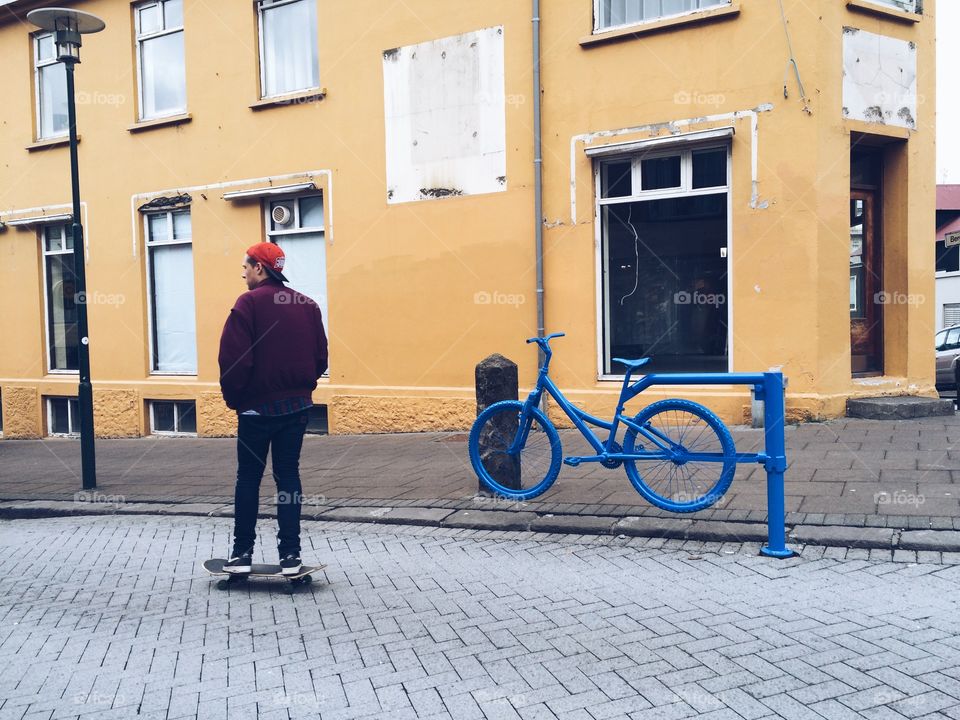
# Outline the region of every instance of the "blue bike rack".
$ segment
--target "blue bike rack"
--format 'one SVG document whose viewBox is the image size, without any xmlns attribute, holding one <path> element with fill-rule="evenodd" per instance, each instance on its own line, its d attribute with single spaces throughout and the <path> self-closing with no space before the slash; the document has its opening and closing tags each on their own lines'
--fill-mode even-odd
<svg viewBox="0 0 960 720">
<path fill-rule="evenodd" d="M 756 462 L 763 464 L 767 474 L 767 517 L 768 537 L 767 544 L 760 549 L 762 555 L 778 558 L 788 558 L 796 554 L 786 546 L 784 473 L 786 469 L 784 385 L 782 372 L 766 372 L 762 373 L 715 373 L 651 374 L 640 379 L 630 389 L 638 393 L 653 385 L 748 385 L 753 387 L 756 399 L 764 401 L 764 427 L 765 445 L 763 453 L 738 453 L 736 463 Z"/>
</svg>

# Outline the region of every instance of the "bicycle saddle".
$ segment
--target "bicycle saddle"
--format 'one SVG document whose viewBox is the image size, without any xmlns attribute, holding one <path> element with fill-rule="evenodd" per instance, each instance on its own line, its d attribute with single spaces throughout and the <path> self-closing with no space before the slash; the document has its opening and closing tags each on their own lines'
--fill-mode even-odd
<svg viewBox="0 0 960 720">
<path fill-rule="evenodd" d="M 612 358 L 613 362 L 622 364 L 632 371 L 637 369 L 648 363 L 650 360 L 649 356 L 644 358 L 634 359 Z"/>
</svg>

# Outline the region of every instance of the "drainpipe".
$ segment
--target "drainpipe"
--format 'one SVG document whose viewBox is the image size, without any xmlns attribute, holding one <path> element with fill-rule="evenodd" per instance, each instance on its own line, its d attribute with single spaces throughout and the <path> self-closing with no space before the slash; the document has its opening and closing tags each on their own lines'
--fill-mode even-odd
<svg viewBox="0 0 960 720">
<path fill-rule="evenodd" d="M 532 0 L 533 6 L 532 25 L 533 29 L 533 81 L 534 145 L 535 197 L 535 232 L 536 278 L 537 331 L 537 337 L 544 337 L 544 296 L 543 273 L 543 193 L 541 130 L 541 84 L 540 51 L 540 0 Z M 542 365 L 543 355 L 541 350 L 539 357 Z"/>
</svg>

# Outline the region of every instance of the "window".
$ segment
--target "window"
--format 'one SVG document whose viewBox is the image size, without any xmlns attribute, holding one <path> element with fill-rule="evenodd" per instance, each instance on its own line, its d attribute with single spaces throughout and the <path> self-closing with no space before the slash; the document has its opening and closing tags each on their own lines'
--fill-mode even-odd
<svg viewBox="0 0 960 720">
<path fill-rule="evenodd" d="M 59 397 L 47 397 L 47 416 L 48 436 L 79 436 L 79 415 L 78 402 L 77 398 Z"/>
<path fill-rule="evenodd" d="M 938 349 L 945 350 L 951 350 L 960 348 L 960 328 L 952 328 L 945 333 L 945 337 L 941 339 L 942 345 L 937 345 Z"/>
<path fill-rule="evenodd" d="M 267 238 L 282 248 L 286 258 L 283 273 L 289 280 L 290 287 L 306 295 L 315 301 L 321 309 L 326 330 L 329 337 L 326 256 L 326 246 L 324 234 L 324 211 L 322 194 L 270 201 L 266 205 Z"/>
<path fill-rule="evenodd" d="M 259 28 L 261 87 L 261 97 L 271 97 L 319 87 L 316 0 L 258 0 L 257 4 Z"/>
<path fill-rule="evenodd" d="M 151 401 L 150 406 L 150 429 L 152 434 L 167 435 L 195 435 L 197 431 L 195 401 Z"/>
<path fill-rule="evenodd" d="M 960 271 L 960 246 L 955 245 L 947 247 L 943 239 L 936 242 L 936 264 L 935 268 L 937 272 L 956 272 Z"/>
<path fill-rule="evenodd" d="M 53 33 L 42 33 L 34 36 L 35 90 L 38 139 L 48 139 L 68 134 L 69 130 L 66 85 L 66 67 L 57 59 Z"/>
<path fill-rule="evenodd" d="M 182 113 L 186 111 L 186 99 L 182 0 L 161 0 L 136 5 L 134 9 L 136 26 L 137 56 L 139 79 L 139 118 L 145 120 Z"/>
<path fill-rule="evenodd" d="M 920 12 L 921 10 L 920 6 L 922 3 L 918 0 L 870 0 L 870 1 L 880 5 L 888 6 L 892 8 L 909 12 Z"/>
<path fill-rule="evenodd" d="M 613 357 L 651 357 L 650 372 L 728 371 L 727 247 L 728 243 L 728 145 L 640 153 L 598 161 L 597 174 L 601 243 L 603 357 L 601 375 L 622 374 L 623 368 L 613 362 Z"/>
<path fill-rule="evenodd" d="M 949 303 L 943 305 L 943 327 L 949 327 L 955 325 L 960 325 L 960 303 Z"/>
<path fill-rule="evenodd" d="M 308 411 L 308 422 L 305 433 L 321 435 L 329 433 L 328 413 L 328 409 L 326 405 L 320 405 L 314 404 Z"/>
<path fill-rule="evenodd" d="M 191 218 L 189 209 L 145 214 L 149 290 L 151 351 L 151 371 L 156 373 L 197 374 L 196 333 Z"/>
<path fill-rule="evenodd" d="M 730 0 L 595 0 L 595 30 L 605 30 L 621 26 L 653 21 L 663 18 L 730 4 Z"/>
<path fill-rule="evenodd" d="M 77 371 L 79 367 L 76 281 L 74 271 L 74 258 L 72 234 L 65 225 L 46 225 L 42 231 L 42 247 L 45 293 L 48 367 L 49 371 Z"/>
</svg>

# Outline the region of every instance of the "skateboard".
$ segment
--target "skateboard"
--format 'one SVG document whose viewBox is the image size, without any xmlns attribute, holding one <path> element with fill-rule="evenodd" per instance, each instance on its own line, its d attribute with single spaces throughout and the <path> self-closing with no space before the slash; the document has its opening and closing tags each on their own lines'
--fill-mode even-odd
<svg viewBox="0 0 960 720">
<path fill-rule="evenodd" d="M 324 569 L 327 565 L 309 566 L 304 564 L 296 575 L 283 575 L 279 564 L 252 564 L 250 573 L 229 573 L 224 571 L 223 567 L 227 560 L 223 558 L 209 559 L 203 563 L 203 569 L 212 575 L 226 576 L 217 582 L 217 588 L 221 590 L 227 590 L 231 585 L 246 581 L 249 577 L 259 577 L 284 579 L 288 581 L 287 592 L 292 592 L 296 586 L 309 584 L 313 582 L 312 574 Z"/>
</svg>

